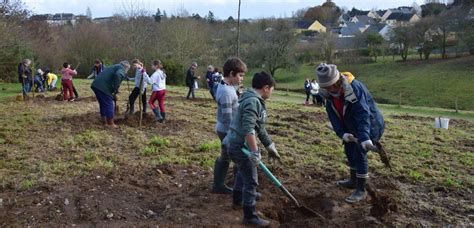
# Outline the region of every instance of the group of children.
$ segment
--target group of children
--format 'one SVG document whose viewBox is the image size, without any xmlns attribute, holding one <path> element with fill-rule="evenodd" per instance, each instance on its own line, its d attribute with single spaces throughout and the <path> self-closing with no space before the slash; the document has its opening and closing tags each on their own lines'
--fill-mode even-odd
<svg viewBox="0 0 474 228">
<path fill-rule="evenodd" d="M 212 192 L 224 194 L 232 194 L 232 209 L 243 209 L 243 225 L 269 226 L 269 222 L 259 216 L 256 210 L 256 202 L 262 195 L 255 190 L 258 185 L 257 167 L 261 161 L 261 156 L 257 141 L 257 137 L 266 149 L 270 159 L 281 159 L 273 141 L 266 131 L 265 125 L 267 118 L 266 100 L 271 97 L 275 84 L 273 77 L 265 72 L 256 73 L 252 79 L 252 87 L 238 97 L 235 86 L 240 84 L 247 70 L 245 63 L 237 58 L 229 58 L 224 65 L 224 76 L 215 93 L 215 99 L 217 103 L 217 117 L 216 132 L 221 142 L 221 153 L 215 162 Z M 360 82 L 354 79 L 353 75 L 347 72 L 340 73 L 335 65 L 329 64 L 320 64 L 316 70 L 316 77 L 321 88 L 318 93 L 326 99 L 326 111 L 334 131 L 342 140 L 350 171 L 350 178 L 335 182 L 339 186 L 355 190 L 344 200 L 349 203 L 356 203 L 366 198 L 365 187 L 369 176 L 368 167 L 367 152 L 374 147 L 373 142 L 378 143 L 384 131 L 384 120 L 367 88 Z M 234 161 L 234 183 L 233 188 L 226 186 L 224 182 L 226 177 L 230 161 Z M 244 150 L 250 151 L 250 156 L 243 152 Z"/>
<path fill-rule="evenodd" d="M 266 131 L 267 113 L 266 102 L 272 95 L 276 82 L 271 75 L 263 71 L 253 75 L 251 88 L 240 94 L 236 91 L 247 71 L 247 66 L 240 58 L 228 58 L 223 67 L 223 76 L 217 80 L 213 77 L 207 77 L 210 91 L 217 104 L 217 121 L 215 130 L 221 142 L 221 154 L 215 161 L 212 193 L 232 194 L 232 209 L 243 209 L 243 223 L 247 225 L 268 226 L 270 221 L 262 219 L 256 211 L 256 202 L 262 195 L 256 191 L 258 184 L 257 168 L 261 160 L 261 155 L 257 141 L 257 137 L 267 151 L 270 159 L 281 159 L 274 142 Z M 334 64 L 320 64 L 316 70 L 316 76 L 318 83 L 318 94 L 325 98 L 326 111 L 334 132 L 342 140 L 349 167 L 350 178 L 335 183 L 339 186 L 356 190 L 345 199 L 351 204 L 365 199 L 365 186 L 369 176 L 367 154 L 368 150 L 374 147 L 374 142 L 378 143 L 384 131 L 384 120 L 371 95 L 364 84 L 356 80 L 353 75 L 347 72 L 340 73 Z M 131 66 L 127 60 L 100 70 L 91 86 L 99 103 L 101 117 L 106 125 L 112 128 L 118 127 L 114 124 L 114 102 L 122 81 L 134 81 L 135 85 L 129 96 L 129 110 L 127 114 L 133 114 L 135 110 L 135 102 L 138 97 L 142 98 L 143 112 L 146 112 L 147 103 L 154 113 L 156 121 L 163 122 L 166 116 L 165 107 L 166 77 L 161 60 L 155 60 L 150 64 L 154 74 L 148 76 L 143 63 L 136 59 L 132 61 L 135 75 L 132 79 L 125 76 Z M 72 98 L 73 89 L 72 78 L 78 73 L 65 62 L 61 74 L 65 100 L 67 99 L 66 90 Z M 194 74 L 197 64 L 193 63 L 188 71 L 187 84 L 190 88 L 188 96 L 193 95 L 192 81 L 197 79 Z M 231 160 L 235 164 L 233 188 L 226 186 L 225 181 Z M 21 69 L 20 80 L 24 83 L 32 73 L 28 67 L 31 62 L 24 61 Z M 152 93 L 147 102 L 147 85 L 151 85 Z M 215 68 L 209 67 L 207 70 L 217 72 Z M 242 150 L 251 151 L 249 155 Z"/>
<path fill-rule="evenodd" d="M 94 92 L 99 103 L 100 113 L 104 124 L 111 128 L 117 128 L 114 122 L 116 97 L 122 81 L 134 81 L 135 85 L 129 96 L 129 109 L 126 115 L 132 115 L 135 111 L 135 102 L 138 97 L 141 96 L 143 110 L 140 110 L 145 113 L 147 105 L 149 105 L 155 116 L 155 120 L 161 123 L 165 121 L 166 117 L 165 105 L 166 83 L 166 75 L 163 70 L 163 66 L 160 60 L 153 60 L 151 64 L 153 73 L 150 77 L 146 71 L 143 63 L 138 59 L 134 59 L 132 63 L 135 73 L 133 78 L 126 77 L 126 74 L 131 67 L 129 62 L 125 60 L 118 64 L 113 65 L 105 69 L 96 76 L 91 86 L 91 88 Z M 148 101 L 147 100 L 147 85 L 151 85 L 152 93 Z M 155 105 L 157 101 L 159 105 Z"/>
<path fill-rule="evenodd" d="M 134 59 L 132 63 L 135 69 L 135 77 L 131 78 L 126 78 L 126 80 L 130 80 L 135 82 L 135 86 L 129 96 L 129 110 L 128 114 L 133 114 L 135 111 L 135 102 L 137 98 L 141 95 L 142 105 L 142 112 L 146 114 L 146 107 L 148 103 L 155 116 L 155 120 L 161 123 L 165 120 L 166 116 L 165 106 L 166 82 L 166 75 L 163 70 L 163 66 L 160 60 L 156 60 L 152 61 L 151 69 L 155 72 L 150 76 L 148 75 L 142 63 L 138 59 Z M 148 101 L 147 100 L 146 92 L 148 83 L 151 85 L 152 93 Z M 156 102 L 159 102 L 157 107 Z"/>
<path fill-rule="evenodd" d="M 56 83 L 58 79 L 57 75 L 53 73 L 52 74 L 48 68 L 44 71 L 41 69 L 37 69 L 36 74 L 32 77 L 32 70 L 30 67 L 32 61 L 28 59 L 24 59 L 18 66 L 18 71 L 19 81 L 22 85 L 22 91 L 24 95 L 31 92 L 34 88 L 35 92 L 44 92 L 47 90 L 52 91 L 56 89 Z"/>
</svg>

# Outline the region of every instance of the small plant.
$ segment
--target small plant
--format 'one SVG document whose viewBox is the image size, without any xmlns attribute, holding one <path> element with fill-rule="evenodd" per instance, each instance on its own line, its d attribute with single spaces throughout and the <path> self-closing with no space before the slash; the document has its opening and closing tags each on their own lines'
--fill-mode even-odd
<svg viewBox="0 0 474 228">
<path fill-rule="evenodd" d="M 204 159 L 200 160 L 200 166 L 208 168 L 212 168 L 214 166 L 215 160 L 216 159 L 210 158 L 202 158 Z"/>
<path fill-rule="evenodd" d="M 170 141 L 168 139 L 160 137 L 161 136 L 156 136 L 152 138 L 149 144 L 156 147 L 168 147 L 170 143 Z"/>
<path fill-rule="evenodd" d="M 33 187 L 36 183 L 36 181 L 31 179 L 25 179 L 20 183 L 20 187 L 23 189 L 29 189 Z"/>
<path fill-rule="evenodd" d="M 158 153 L 159 152 L 159 148 L 154 146 L 147 146 L 140 151 L 140 155 L 147 156 L 153 155 Z"/>
<path fill-rule="evenodd" d="M 217 140 L 208 141 L 210 142 L 205 142 L 199 145 L 199 151 L 205 152 L 212 151 L 216 151 L 220 150 L 221 146 L 220 141 L 216 139 Z"/>
<path fill-rule="evenodd" d="M 409 172 L 409 177 L 414 180 L 417 181 L 422 180 L 424 178 L 422 173 L 419 172 L 415 170 L 413 170 Z"/>
</svg>

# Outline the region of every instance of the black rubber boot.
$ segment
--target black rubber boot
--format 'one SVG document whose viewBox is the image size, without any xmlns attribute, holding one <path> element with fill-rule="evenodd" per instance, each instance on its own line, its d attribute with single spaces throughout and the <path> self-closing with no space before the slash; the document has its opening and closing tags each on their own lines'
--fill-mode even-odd
<svg viewBox="0 0 474 228">
<path fill-rule="evenodd" d="M 162 117 L 161 121 L 158 122 L 163 123 L 165 120 L 166 113 L 165 112 L 161 112 L 161 117 Z"/>
<path fill-rule="evenodd" d="M 128 111 L 127 115 L 133 115 L 135 111 L 134 108 L 134 104 L 130 104 L 129 113 Z"/>
<path fill-rule="evenodd" d="M 261 227 L 268 226 L 269 226 L 270 222 L 259 217 L 257 213 L 256 208 L 255 206 L 244 206 L 243 209 L 244 213 L 243 224 L 246 225 L 263 226 Z"/>
<path fill-rule="evenodd" d="M 233 198 L 232 209 L 237 210 L 242 208 L 243 193 L 240 191 L 236 191 L 234 190 L 232 194 L 233 194 Z"/>
<path fill-rule="evenodd" d="M 368 178 L 356 178 L 356 191 L 351 194 L 351 195 L 344 200 L 349 203 L 355 203 L 364 200 L 366 196 L 365 187 L 367 179 Z"/>
<path fill-rule="evenodd" d="M 345 180 L 341 180 L 336 182 L 336 185 L 347 188 L 351 189 L 355 189 L 356 187 L 356 170 L 354 170 L 350 169 L 350 178 Z"/>
<path fill-rule="evenodd" d="M 155 114 L 155 120 L 157 121 L 161 121 L 162 119 L 162 117 L 159 111 L 158 112 L 158 108 L 154 108 L 156 109 L 153 109 L 153 113 Z"/>
<path fill-rule="evenodd" d="M 229 162 L 225 161 L 223 161 L 219 158 L 215 160 L 214 173 L 214 178 L 212 191 L 213 193 L 222 194 L 231 194 L 233 189 L 225 185 L 225 180 L 229 166 Z"/>
</svg>

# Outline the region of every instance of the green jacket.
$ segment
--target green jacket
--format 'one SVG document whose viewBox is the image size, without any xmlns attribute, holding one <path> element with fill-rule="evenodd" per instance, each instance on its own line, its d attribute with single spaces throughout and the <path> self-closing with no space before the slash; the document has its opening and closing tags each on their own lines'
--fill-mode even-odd
<svg viewBox="0 0 474 228">
<path fill-rule="evenodd" d="M 93 82 L 91 86 L 91 88 L 95 88 L 101 91 L 110 96 L 113 96 L 118 90 L 123 79 L 124 81 L 125 77 L 125 67 L 121 64 L 116 64 L 107 68 L 96 77 Z"/>
<path fill-rule="evenodd" d="M 234 115 L 230 125 L 230 129 L 228 134 L 226 138 L 226 143 L 238 144 L 243 146 L 245 142 L 245 136 L 249 134 L 255 134 L 261 142 L 265 147 L 269 146 L 272 142 L 265 128 L 265 125 L 267 117 L 267 113 L 266 109 L 265 102 L 261 96 L 253 89 L 249 89 L 244 92 L 239 100 L 239 107 Z"/>
</svg>

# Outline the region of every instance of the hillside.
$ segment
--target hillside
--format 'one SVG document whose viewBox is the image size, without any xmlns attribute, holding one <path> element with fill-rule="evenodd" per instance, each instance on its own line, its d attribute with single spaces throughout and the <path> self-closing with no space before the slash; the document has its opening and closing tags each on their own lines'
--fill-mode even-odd
<svg viewBox="0 0 474 228">
<path fill-rule="evenodd" d="M 428 61 L 412 60 L 405 62 L 392 61 L 392 57 L 386 57 L 384 62 L 383 58 L 379 58 L 379 62 L 367 64 L 338 64 L 339 71 L 350 71 L 360 80 L 366 84 L 373 95 L 379 103 L 398 104 L 400 99 L 400 92 L 402 95 L 402 104 L 407 105 L 448 108 L 448 109 L 454 109 L 456 99 L 458 99 L 458 108 L 466 110 L 474 110 L 474 101 L 472 90 L 474 87 L 474 56 L 467 56 L 469 57 L 456 58 L 444 60 L 438 59 L 433 59 Z M 277 81 L 279 89 L 286 90 L 286 89 L 303 91 L 303 86 L 305 78 L 315 78 L 314 70 L 316 65 L 303 65 L 297 71 L 281 70 L 277 71 L 275 77 Z M 258 69 L 253 69 L 248 75 L 245 80 L 247 85 L 250 85 L 251 75 Z"/>
</svg>

